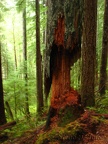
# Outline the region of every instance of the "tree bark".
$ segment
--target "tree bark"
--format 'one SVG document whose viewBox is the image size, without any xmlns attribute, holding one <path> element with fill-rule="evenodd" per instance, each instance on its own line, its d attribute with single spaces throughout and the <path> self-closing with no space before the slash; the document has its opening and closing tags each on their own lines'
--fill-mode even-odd
<svg viewBox="0 0 108 144">
<path fill-rule="evenodd" d="M 14 19 L 12 23 L 13 25 L 13 41 L 14 53 L 15 66 L 15 70 L 17 70 L 17 60 L 16 49 L 16 45 L 15 34 L 14 23 Z"/>
<path fill-rule="evenodd" d="M 82 85 L 81 90 L 82 102 L 84 106 L 84 107 L 89 106 L 94 106 L 95 104 L 94 87 L 96 86 L 94 85 L 95 79 L 95 72 L 96 54 L 96 34 L 97 12 L 97 0 L 93 0 L 89 1 L 88 0 L 84 0 L 84 15 L 83 30 L 83 34 L 82 51 L 82 79 L 81 81 Z"/>
<path fill-rule="evenodd" d="M 107 59 L 108 55 L 108 1 L 106 0 L 105 3 L 104 19 L 103 34 L 102 50 L 101 59 L 100 74 L 100 76 L 99 89 L 100 95 L 104 95 L 105 93 L 106 87 L 107 73 L 106 69 L 107 67 L 107 61 L 108 57 Z"/>
<path fill-rule="evenodd" d="M 17 71 L 17 60 L 16 49 L 16 45 L 15 34 L 15 30 L 14 26 L 15 28 L 14 23 L 14 18 L 12 22 L 13 26 L 13 44 L 14 56 L 14 60 L 15 64 L 14 71 Z M 16 82 L 14 82 L 14 104 L 15 116 L 17 119 L 17 104 L 16 91 Z"/>
<path fill-rule="evenodd" d="M 2 78 L 2 70 L 1 57 L 1 41 L 0 44 L 0 125 L 7 123 L 6 122 L 5 112 L 4 103 L 3 89 Z"/>
<path fill-rule="evenodd" d="M 35 0 L 36 12 L 36 73 L 37 87 L 37 110 L 38 114 L 42 111 L 43 105 L 43 89 L 42 85 L 43 87 L 42 82 L 42 68 L 41 61 L 42 63 L 42 58 L 40 50 L 40 11 L 39 0 Z"/>
<path fill-rule="evenodd" d="M 24 73 L 25 87 L 25 112 L 27 119 L 29 118 L 30 114 L 29 110 L 29 106 L 28 91 L 28 82 L 27 67 L 27 41 L 26 26 L 26 6 L 23 11 L 23 50 L 24 64 Z"/>
</svg>

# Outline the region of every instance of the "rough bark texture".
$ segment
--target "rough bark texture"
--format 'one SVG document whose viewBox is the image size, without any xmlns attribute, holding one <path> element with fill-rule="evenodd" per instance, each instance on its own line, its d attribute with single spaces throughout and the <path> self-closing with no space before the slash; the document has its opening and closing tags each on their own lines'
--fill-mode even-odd
<svg viewBox="0 0 108 144">
<path fill-rule="evenodd" d="M 97 0 L 93 0 L 89 1 L 88 0 L 84 0 L 84 14 L 83 31 L 83 35 L 82 52 L 82 84 L 82 88 L 81 92 L 82 98 L 82 102 L 84 106 L 94 106 L 95 102 L 94 90 L 95 72 L 96 53 L 96 27 L 97 7 Z"/>
<path fill-rule="evenodd" d="M 7 123 L 6 122 L 5 112 L 4 103 L 3 90 L 2 77 L 2 71 L 1 58 L 1 41 L 0 44 L 0 125 Z"/>
<path fill-rule="evenodd" d="M 65 3 L 61 0 L 56 1 L 54 0 L 49 0 L 48 3 L 48 22 L 47 41 L 46 58 L 45 81 L 45 90 L 46 94 L 48 94 L 50 89 L 50 86 L 52 83 L 51 102 L 48 119 L 46 126 L 47 124 L 47 126 L 51 123 L 57 122 L 58 121 L 55 121 L 61 117 L 65 120 L 65 115 L 69 112 L 70 119 L 68 116 L 69 119 L 74 120 L 82 113 L 82 109 L 79 110 L 78 108 L 80 104 L 79 99 L 80 99 L 78 93 L 71 88 L 70 85 L 70 67 L 79 57 L 80 59 L 81 37 L 81 19 L 82 11 L 81 7 L 82 5 L 81 0 L 72 0 L 72 3 L 68 0 Z M 76 111 L 78 115 L 75 115 Z M 62 111 L 61 115 L 60 111 Z"/>
<path fill-rule="evenodd" d="M 28 93 L 28 82 L 27 67 L 27 41 L 26 37 L 27 39 L 26 30 L 26 8 L 24 8 L 23 13 L 23 51 L 24 65 L 24 73 L 25 87 L 25 113 L 27 118 L 29 118 L 30 114 L 29 110 L 29 106 Z"/>
<path fill-rule="evenodd" d="M 40 11 L 39 4 L 39 0 L 35 0 L 36 8 L 36 68 L 37 82 L 37 111 L 38 113 L 41 112 L 41 111 L 43 107 L 43 96 L 42 81 L 42 72 L 41 67 L 42 65 L 41 64 L 42 60 L 40 50 Z"/>
<path fill-rule="evenodd" d="M 15 70 L 17 70 L 17 60 L 16 47 L 16 43 L 15 34 L 15 30 L 14 21 L 12 21 L 13 27 L 13 42 L 14 54 L 15 67 Z"/>
<path fill-rule="evenodd" d="M 107 0 L 105 1 L 105 5 L 104 20 L 103 35 L 102 51 L 101 60 L 100 75 L 100 79 L 99 90 L 101 95 L 105 94 L 106 87 L 107 73 L 106 69 L 108 66 L 107 65 L 108 51 L 108 1 Z"/>
</svg>

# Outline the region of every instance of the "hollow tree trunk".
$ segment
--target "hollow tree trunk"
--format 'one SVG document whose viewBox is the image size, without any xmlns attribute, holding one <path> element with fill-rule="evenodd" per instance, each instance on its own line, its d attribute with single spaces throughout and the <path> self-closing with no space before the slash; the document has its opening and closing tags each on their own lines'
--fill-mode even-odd
<svg viewBox="0 0 108 144">
<path fill-rule="evenodd" d="M 68 92 L 69 92 L 70 88 L 70 66 L 69 55 L 70 54 L 66 53 L 66 51 L 62 49 L 62 50 L 58 52 L 57 50 L 56 58 L 54 64 L 55 62 L 56 67 L 54 67 L 52 81 L 52 93 L 51 106 L 55 108 L 59 108 L 57 107 L 61 105 L 60 104 L 61 102 L 59 101 L 59 97 L 61 101 L 62 98 L 61 99 L 62 95 Z"/>
<path fill-rule="evenodd" d="M 67 0 L 64 4 L 62 0 L 55 1 L 53 0 L 49 0 L 48 3 L 48 22 L 47 39 L 46 60 L 45 59 L 46 64 L 45 75 L 45 90 L 46 94 L 48 94 L 50 89 L 51 83 L 52 85 L 52 89 L 51 102 L 48 117 L 48 119 L 46 124 L 47 128 L 50 124 L 55 122 L 54 119 L 58 120 L 58 122 L 56 121 L 58 124 L 62 125 L 64 120 L 63 120 L 66 114 L 68 121 L 70 118 L 70 121 L 74 120 L 80 116 L 80 115 L 83 111 L 83 108 L 79 109 L 80 105 L 80 97 L 77 92 L 70 87 L 70 66 L 80 58 L 81 50 L 80 52 L 81 36 L 81 26 L 82 6 L 82 1 L 80 0 L 74 0 L 71 2 Z M 60 111 L 62 111 L 61 115 Z M 67 117 L 67 113 L 69 114 Z"/>
</svg>

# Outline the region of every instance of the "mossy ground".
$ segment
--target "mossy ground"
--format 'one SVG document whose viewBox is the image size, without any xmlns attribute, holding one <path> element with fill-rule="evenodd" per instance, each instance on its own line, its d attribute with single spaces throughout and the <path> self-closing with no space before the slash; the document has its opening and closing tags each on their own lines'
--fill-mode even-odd
<svg viewBox="0 0 108 144">
<path fill-rule="evenodd" d="M 87 134 L 89 134 L 93 137 L 96 133 L 96 129 L 98 125 L 99 125 L 101 121 L 102 123 L 102 119 L 100 117 L 92 115 L 92 112 L 86 111 L 81 117 L 76 120 L 72 122 L 66 123 L 65 125 L 61 126 L 56 125 L 51 127 L 50 128 L 48 131 L 42 131 L 41 134 L 38 135 L 37 139 L 35 144 L 54 144 L 52 143 L 57 144 L 66 144 L 70 142 L 71 144 L 75 143 L 73 144 L 79 144 Z"/>
<path fill-rule="evenodd" d="M 56 142 L 57 141 L 61 144 L 65 141 L 69 139 L 73 139 L 73 140 L 77 138 L 77 136 L 81 134 L 83 131 L 82 127 L 84 127 L 77 121 L 73 121 L 75 122 L 72 122 L 68 124 L 63 127 L 55 127 L 55 130 L 54 128 L 49 130 L 50 131 L 44 132 L 41 134 L 39 136 L 36 142 L 36 144 L 47 144 L 52 142 Z"/>
<path fill-rule="evenodd" d="M 81 117 L 72 122 L 68 122 L 68 121 L 63 125 L 59 125 L 55 124 L 50 127 L 50 129 L 46 130 L 45 129 L 45 125 L 39 126 L 35 129 L 32 129 L 24 132 L 22 136 L 16 138 L 8 137 L 8 140 L 0 144 L 108 144 L 108 121 L 107 117 L 108 115 L 106 115 L 106 118 L 99 114 L 95 113 L 92 111 L 86 110 L 81 116 Z"/>
</svg>

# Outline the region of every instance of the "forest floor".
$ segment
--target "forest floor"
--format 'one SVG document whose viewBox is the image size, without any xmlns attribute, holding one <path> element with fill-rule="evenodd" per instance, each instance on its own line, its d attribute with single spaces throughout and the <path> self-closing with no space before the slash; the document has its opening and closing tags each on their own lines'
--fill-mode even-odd
<svg viewBox="0 0 108 144">
<path fill-rule="evenodd" d="M 94 116 L 94 113 L 92 112 L 88 112 L 88 111 L 84 113 L 83 116 L 78 119 L 77 122 L 72 122 L 65 127 L 66 128 L 59 129 L 61 132 L 60 131 L 58 132 L 58 128 L 56 127 L 54 131 L 54 128 L 50 128 L 49 130 L 45 131 L 44 130 L 44 126 L 39 126 L 38 128 L 29 130 L 23 133 L 22 136 L 16 138 L 12 138 L 12 134 L 6 141 L 2 142 L 0 142 L 0 144 L 108 144 L 108 117 L 105 118 L 104 116 Z M 78 130 L 75 131 L 69 130 L 77 126 Z M 41 134 L 40 140 L 38 142 L 38 139 Z M 68 132 L 66 131 L 67 129 L 68 131 Z M 80 129 L 79 127 L 80 125 Z M 64 134 L 63 132 L 64 130 Z M 76 132 L 78 133 L 75 133 Z"/>
</svg>

